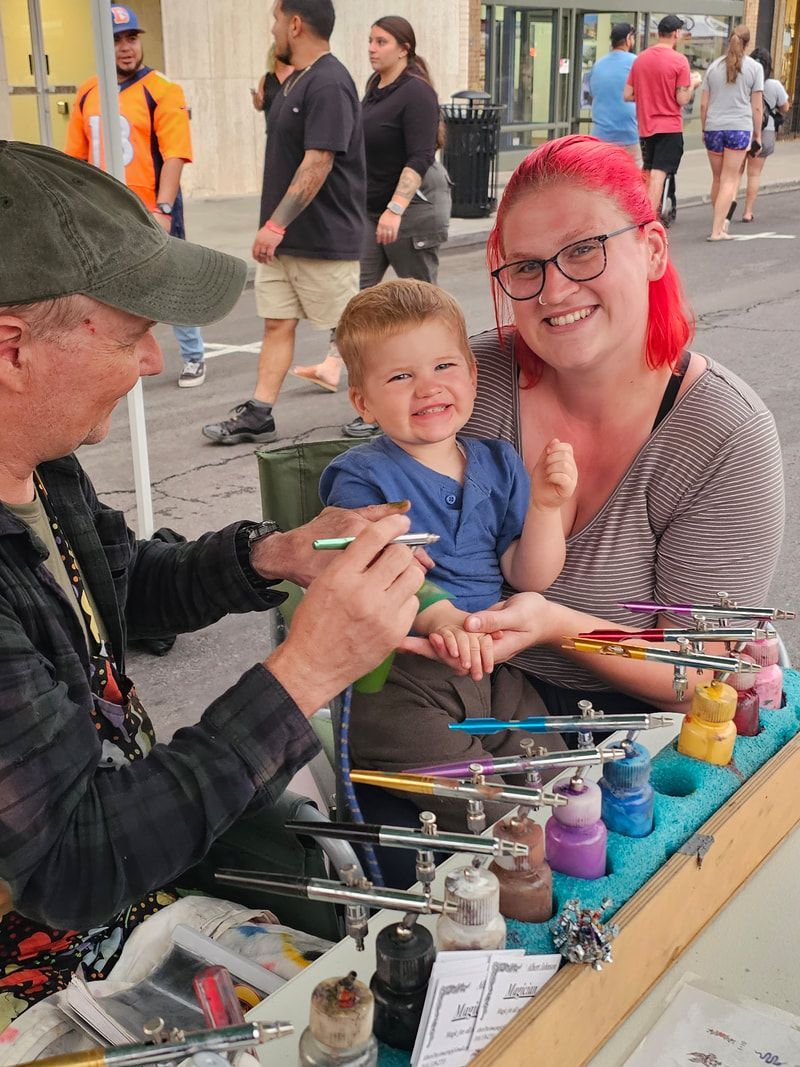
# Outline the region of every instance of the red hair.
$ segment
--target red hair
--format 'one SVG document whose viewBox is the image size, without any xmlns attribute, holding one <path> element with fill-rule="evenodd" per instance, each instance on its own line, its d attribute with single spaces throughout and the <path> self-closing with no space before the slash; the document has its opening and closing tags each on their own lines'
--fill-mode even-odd
<svg viewBox="0 0 800 1067">
<path fill-rule="evenodd" d="M 491 271 L 503 263 L 502 229 L 507 212 L 520 197 L 544 186 L 564 182 L 571 182 L 609 197 L 633 223 L 647 223 L 657 220 L 640 173 L 631 157 L 624 149 L 588 136 L 574 135 L 547 142 L 530 153 L 518 166 L 506 186 L 487 245 L 487 263 Z M 666 365 L 674 365 L 694 334 L 694 317 L 686 301 L 681 282 L 674 265 L 668 260 L 664 276 L 649 283 L 649 306 L 645 350 L 647 365 L 653 369 Z M 541 376 L 542 362 L 517 332 L 515 355 L 529 383 L 534 384 Z M 496 280 L 491 279 L 496 321 L 501 341 L 505 340 L 504 320 L 508 321 L 510 304 Z"/>
</svg>

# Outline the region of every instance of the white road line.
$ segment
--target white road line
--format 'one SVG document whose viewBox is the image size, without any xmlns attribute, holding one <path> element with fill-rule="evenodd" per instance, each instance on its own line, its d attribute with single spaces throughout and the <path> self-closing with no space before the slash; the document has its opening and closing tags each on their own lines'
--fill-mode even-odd
<svg viewBox="0 0 800 1067">
<path fill-rule="evenodd" d="M 204 359 L 211 359 L 239 352 L 250 353 L 259 353 L 261 348 L 261 342 L 255 342 L 244 344 L 224 344 L 205 342 L 204 347 Z"/>
<path fill-rule="evenodd" d="M 741 235 L 733 235 L 731 240 L 742 242 L 760 239 L 796 239 L 797 235 L 780 234 L 772 231 L 767 231 L 760 233 Z"/>
</svg>

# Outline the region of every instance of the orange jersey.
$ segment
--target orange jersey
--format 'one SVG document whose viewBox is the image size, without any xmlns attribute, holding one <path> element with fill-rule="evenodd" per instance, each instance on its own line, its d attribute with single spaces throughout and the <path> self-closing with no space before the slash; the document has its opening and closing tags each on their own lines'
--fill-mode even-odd
<svg viewBox="0 0 800 1067">
<path fill-rule="evenodd" d="M 148 70 L 118 93 L 126 183 L 144 201 L 148 208 L 155 209 L 158 184 L 163 161 L 170 158 L 178 158 L 191 163 L 192 155 L 188 111 L 181 87 L 156 70 Z M 102 167 L 103 157 L 98 79 L 95 75 L 79 88 L 69 124 L 65 153 Z"/>
</svg>

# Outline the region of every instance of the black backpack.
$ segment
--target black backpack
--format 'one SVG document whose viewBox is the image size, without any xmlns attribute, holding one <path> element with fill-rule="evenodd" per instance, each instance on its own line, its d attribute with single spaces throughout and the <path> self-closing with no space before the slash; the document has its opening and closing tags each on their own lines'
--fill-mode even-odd
<svg viewBox="0 0 800 1067">
<path fill-rule="evenodd" d="M 770 117 L 773 119 L 776 134 L 785 122 L 785 115 L 779 111 L 777 107 L 772 109 L 764 97 L 763 102 L 762 129 L 765 129 Z"/>
</svg>

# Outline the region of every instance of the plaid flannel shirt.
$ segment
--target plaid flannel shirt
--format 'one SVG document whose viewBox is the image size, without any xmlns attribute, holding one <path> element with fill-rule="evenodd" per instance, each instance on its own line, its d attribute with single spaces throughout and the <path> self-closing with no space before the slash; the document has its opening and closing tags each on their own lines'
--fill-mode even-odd
<svg viewBox="0 0 800 1067">
<path fill-rule="evenodd" d="M 169 744 L 156 744 L 148 755 L 117 771 L 100 767 L 100 747 L 92 721 L 87 645 L 75 613 L 43 563 L 44 547 L 25 525 L 0 504 L 0 878 L 9 886 L 15 910 L 55 928 L 84 930 L 100 924 L 159 886 L 169 884 L 204 856 L 213 841 L 252 803 L 275 800 L 291 778 L 319 749 L 314 733 L 289 695 L 262 664 L 255 665 L 206 709 L 196 725 L 179 730 Z M 80 463 L 72 456 L 42 465 L 38 470 L 106 626 L 118 665 L 122 670 L 127 637 L 151 637 L 200 629 L 231 613 L 267 610 L 283 598 L 240 564 L 235 541 L 241 522 L 183 545 L 135 539 L 122 514 L 100 503 Z"/>
</svg>

